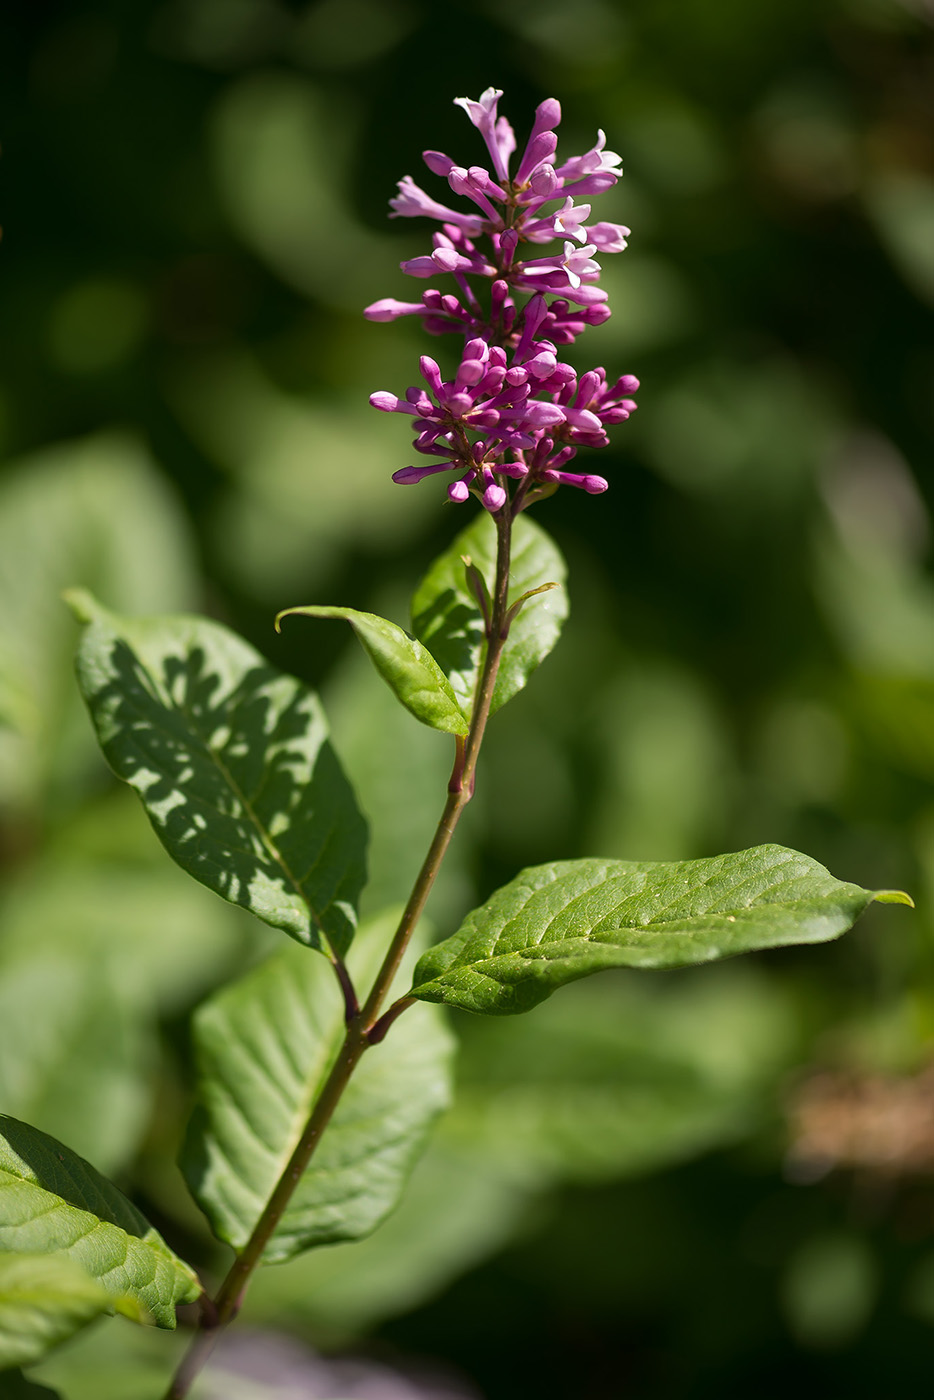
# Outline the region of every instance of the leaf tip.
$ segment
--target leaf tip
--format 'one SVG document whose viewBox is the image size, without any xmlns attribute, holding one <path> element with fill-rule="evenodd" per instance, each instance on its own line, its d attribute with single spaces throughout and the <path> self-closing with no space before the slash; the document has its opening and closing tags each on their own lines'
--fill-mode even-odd
<svg viewBox="0 0 934 1400">
<path fill-rule="evenodd" d="M 523 593 L 519 599 L 511 605 L 507 614 L 507 624 L 511 625 L 512 622 L 522 609 L 526 602 L 539 595 L 560 587 L 559 582 L 551 581 Z"/>
<path fill-rule="evenodd" d="M 900 890 L 880 890 L 873 893 L 873 898 L 875 902 L 887 904 L 897 904 L 906 905 L 911 908 L 916 907 L 913 899 L 908 893 Z"/>
<path fill-rule="evenodd" d="M 341 615 L 348 610 L 338 609 L 331 609 L 314 605 L 294 605 L 280 611 L 275 617 L 275 630 L 281 634 L 281 622 L 286 616 L 297 615 L 306 616 L 314 618 L 332 616 L 336 614 Z"/>
<path fill-rule="evenodd" d="M 61 596 L 77 621 L 83 624 L 89 624 L 101 616 L 102 610 L 101 606 L 89 591 L 81 587 L 76 587 L 63 590 Z"/>
</svg>

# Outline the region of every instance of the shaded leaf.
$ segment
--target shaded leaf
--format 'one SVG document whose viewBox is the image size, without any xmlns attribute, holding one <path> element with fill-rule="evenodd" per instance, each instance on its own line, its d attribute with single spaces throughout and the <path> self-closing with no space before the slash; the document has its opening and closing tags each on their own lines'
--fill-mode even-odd
<svg viewBox="0 0 934 1400">
<path fill-rule="evenodd" d="M 191 1340 L 190 1333 L 179 1327 L 173 1334 L 150 1328 L 118 1325 L 90 1326 L 30 1370 L 30 1376 L 60 1392 L 64 1400 L 164 1400 L 168 1377 L 174 1372 Z"/>
<path fill-rule="evenodd" d="M 770 1086 L 796 1056 L 795 1009 L 761 969 L 749 963 L 731 962 L 700 977 L 646 979 L 631 970 L 575 983 L 520 1021 L 499 1017 L 469 1018 L 459 1057 L 457 1106 L 445 1123 L 446 1132 L 502 1168 L 546 1186 L 563 1181 L 605 1181 L 663 1168 L 740 1137 L 772 1109 Z"/>
<path fill-rule="evenodd" d="M 108 1181 L 87 1162 L 53 1138 L 14 1119 L 0 1115 L 0 1251 L 70 1258 L 105 1288 L 113 1307 L 126 1315 L 170 1329 L 175 1327 L 175 1304 L 194 1300 L 201 1292 L 195 1273 L 172 1252 L 142 1214 Z"/>
<path fill-rule="evenodd" d="M 40 957 L 64 958 L 77 953 L 99 968 L 105 964 L 117 995 L 140 1017 L 179 1011 L 241 965 L 251 944 L 269 937 L 244 910 L 223 902 L 164 857 L 136 795 L 127 785 L 113 785 L 103 798 L 60 829 L 52 845 L 4 891 L 0 967 Z"/>
<path fill-rule="evenodd" d="M 277 1269 L 259 1271 L 250 1290 L 251 1316 L 272 1325 L 290 1321 L 335 1330 L 341 1335 L 362 1331 L 387 1318 L 404 1313 L 440 1292 L 451 1280 L 491 1255 L 527 1224 L 529 1204 L 536 1194 L 537 1180 L 530 1180 L 459 1138 L 452 1142 L 446 1117 L 423 1157 L 418 1161 L 399 1207 L 366 1239 L 306 1253 Z"/>
<path fill-rule="evenodd" d="M 343 607 L 317 606 L 298 606 L 281 611 L 277 619 L 277 629 L 284 617 L 298 615 L 319 618 L 343 619 L 350 623 L 378 672 L 401 702 L 418 720 L 432 728 L 458 735 L 466 735 L 469 725 L 445 675 L 428 649 L 397 625 L 377 615 Z"/>
<path fill-rule="evenodd" d="M 495 523 L 484 511 L 461 533 L 431 567 L 416 592 L 412 601 L 413 632 L 429 649 L 448 678 L 462 710 L 469 715 L 486 650 L 482 612 L 468 582 L 464 561 L 465 555 L 479 571 L 490 590 L 494 582 L 497 546 Z M 543 590 L 541 597 L 528 597 L 513 621 L 501 661 L 491 709 L 494 713 L 525 685 L 532 672 L 555 646 L 568 611 L 565 560 L 544 530 L 522 514 L 513 527 L 509 601 L 513 606 L 524 596 Z"/>
<path fill-rule="evenodd" d="M 780 846 L 770 845 L 708 859 L 682 862 L 633 862 L 593 859 L 551 863 L 525 870 L 467 917 L 457 934 L 428 951 L 417 964 L 412 996 L 480 1012 L 504 1014 L 526 1011 L 566 983 L 610 967 L 668 968 L 704 962 L 752 950 L 792 944 L 828 941 L 846 931 L 871 901 L 912 903 L 907 895 L 891 891 L 870 891 L 839 881 L 811 858 Z"/>
<path fill-rule="evenodd" d="M 279 1269 L 262 1271 L 250 1291 L 251 1316 L 273 1323 L 289 1319 L 346 1334 L 358 1332 L 423 1302 L 527 1228 L 530 1212 L 545 1192 L 566 1181 L 604 1182 L 666 1167 L 738 1139 L 774 1110 L 773 1082 L 797 1060 L 796 1010 L 770 977 L 752 964 L 733 962 L 698 977 L 649 979 L 623 972 L 574 984 L 526 1018 L 462 1017 L 455 1101 L 416 1168 L 399 1208 L 368 1239 L 306 1254 Z"/>
<path fill-rule="evenodd" d="M 344 1036 L 343 1003 L 331 970 L 322 961 L 301 956 L 298 949 L 287 948 L 205 1003 L 195 1018 L 200 1101 L 182 1154 L 182 1167 L 191 1189 L 219 1237 L 239 1248 L 246 1242 L 303 1129 Z M 263 1257 L 269 1262 L 286 1259 L 310 1246 L 357 1238 L 373 1229 L 395 1204 L 431 1124 L 448 1102 L 451 1041 L 441 1019 L 408 1013 L 395 1025 L 386 1041 L 365 1054 Z M 375 972 L 393 931 L 397 916 L 389 913 L 363 926 L 348 962 L 357 985 L 364 987 Z"/>
<path fill-rule="evenodd" d="M 0 1368 L 29 1365 L 101 1313 L 112 1311 L 112 1301 L 107 1291 L 78 1264 L 68 1257 L 36 1254 L 0 1254 Z"/>
<path fill-rule="evenodd" d="M 31 1378 L 27 1378 L 20 1369 L 5 1371 L 0 1379 L 2 1386 L 0 1392 L 4 1400 L 64 1400 L 60 1393 L 34 1382 Z"/>
<path fill-rule="evenodd" d="M 364 880 L 366 827 L 328 739 L 325 719 L 318 698 L 298 681 L 274 670 L 248 644 L 221 625 L 196 617 L 117 618 L 83 595 L 71 601 L 88 625 L 78 655 L 79 681 L 105 753 L 115 772 L 138 791 L 157 835 L 174 860 L 207 887 L 304 943 L 321 949 L 321 932 L 340 953 L 352 939 L 357 899 Z"/>
</svg>

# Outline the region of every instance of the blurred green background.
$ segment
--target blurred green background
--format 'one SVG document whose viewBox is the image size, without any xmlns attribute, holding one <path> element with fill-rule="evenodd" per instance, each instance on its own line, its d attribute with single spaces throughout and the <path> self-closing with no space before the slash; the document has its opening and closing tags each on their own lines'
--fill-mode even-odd
<svg viewBox="0 0 934 1400">
<path fill-rule="evenodd" d="M 407 428 L 368 409 L 368 393 L 413 382 L 418 353 L 451 354 L 410 324 L 367 325 L 360 309 L 375 297 L 411 295 L 397 262 L 425 250 L 429 225 L 384 218 L 403 173 L 445 197 L 419 159 L 424 146 L 480 162 L 484 148 L 452 98 L 496 85 L 521 140 L 542 97 L 563 102 L 562 153 L 586 150 L 602 126 L 626 176 L 594 211 L 633 227 L 629 251 L 603 262 L 614 318 L 579 341 L 573 359 L 641 377 L 640 410 L 592 465 L 612 482 L 604 498 L 563 491 L 537 514 L 570 558 L 573 616 L 558 652 L 492 728 L 475 800 L 431 911 L 438 933 L 523 863 L 588 854 L 677 859 L 774 840 L 810 852 L 844 880 L 911 890 L 918 913 L 875 909 L 843 943 L 676 975 L 603 975 L 511 1023 L 455 1019 L 464 1043 L 459 1097 L 397 1214 L 365 1245 L 332 1249 L 260 1277 L 242 1322 L 401 1368 L 430 1364 L 449 1378 L 408 1394 L 586 1400 L 835 1393 L 900 1396 L 929 1378 L 934 1347 L 934 791 L 934 588 L 928 571 L 934 486 L 934 6 L 926 0 L 455 0 L 96 0 L 9 2 L 0 13 L 5 193 L 0 418 L 0 1108 L 61 1137 L 132 1192 L 170 1240 L 210 1276 L 223 1269 L 172 1164 L 190 1102 L 187 1017 L 192 1004 L 271 945 L 265 936 L 168 865 L 132 800 L 108 779 L 71 679 L 75 630 L 59 590 L 83 583 L 120 611 L 201 609 L 243 631 L 271 660 L 322 687 L 338 746 L 375 827 L 369 911 L 405 896 L 433 824 L 449 761 L 446 742 L 398 711 L 339 627 L 271 629 L 278 608 L 314 600 L 379 610 L 404 621 L 411 587 L 475 506 L 451 508 L 437 483 L 399 489 L 389 476 L 410 457 Z M 35 1372 L 71 1400 L 147 1400 L 164 1385 L 173 1343 L 116 1321 L 90 1332 Z"/>
</svg>

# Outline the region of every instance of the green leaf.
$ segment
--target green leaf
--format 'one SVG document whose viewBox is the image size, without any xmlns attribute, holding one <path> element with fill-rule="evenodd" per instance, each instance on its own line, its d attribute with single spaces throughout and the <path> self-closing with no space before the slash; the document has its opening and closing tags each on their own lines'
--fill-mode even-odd
<svg viewBox="0 0 934 1400">
<path fill-rule="evenodd" d="M 107 1171 L 125 1165 L 138 1143 L 150 1113 L 151 1069 L 154 1051 L 150 1030 L 115 988 L 112 968 L 95 960 L 78 946 L 54 949 L 43 945 L 40 925 L 36 955 L 0 958 L 0 1102 L 9 1113 L 74 1144 L 74 1149 L 97 1160 Z"/>
<path fill-rule="evenodd" d="M 654 863 L 590 859 L 552 863 L 525 870 L 467 917 L 457 934 L 428 951 L 418 962 L 411 996 L 493 1015 L 526 1011 L 566 983 L 611 967 L 672 968 L 776 946 L 827 941 L 845 932 L 871 901 L 911 903 L 909 896 L 897 891 L 870 891 L 834 879 L 824 867 L 805 855 L 779 846 L 769 845 L 704 860 Z"/>
<path fill-rule="evenodd" d="M 371 839 L 368 855 L 368 882 L 362 896 L 361 911 L 367 917 L 406 900 L 437 823 L 439 795 L 446 790 L 452 759 L 447 744 L 437 742 L 434 731 L 413 722 L 386 685 L 373 684 L 372 668 L 361 647 L 350 647 L 330 675 L 322 696 L 332 723 L 334 742 L 370 825 Z M 463 841 L 464 827 L 448 852 L 432 892 L 432 912 L 439 925 L 453 928 L 469 901 L 464 894 L 469 853 Z"/>
<path fill-rule="evenodd" d="M 63 1400 L 163 1400 L 168 1378 L 180 1363 L 191 1337 L 186 1328 L 169 1333 L 151 1328 L 118 1325 L 91 1326 L 78 1333 L 65 1347 L 59 1348 L 30 1370 L 30 1376 L 61 1393 Z"/>
<path fill-rule="evenodd" d="M 116 783 L 101 799 L 59 829 L 50 848 L 6 884 L 0 914 L 0 1103 L 4 1111 L 65 1142 L 110 1177 L 124 1170 L 136 1155 L 151 1116 L 159 1047 L 156 1019 L 184 1011 L 211 988 L 241 970 L 252 940 L 267 946 L 272 932 L 237 908 L 218 899 L 164 857 L 133 791 Z"/>
<path fill-rule="evenodd" d="M 400 1205 L 368 1238 L 306 1253 L 279 1268 L 259 1271 L 250 1290 L 251 1319 L 262 1324 L 338 1332 L 340 1339 L 403 1313 L 438 1295 L 452 1280 L 499 1249 L 526 1225 L 534 1188 L 517 1173 L 460 1139 L 452 1143 L 447 1116 L 415 1169 Z"/>
<path fill-rule="evenodd" d="M 438 730 L 463 736 L 467 734 L 469 726 L 450 684 L 429 650 L 397 625 L 377 615 L 343 607 L 315 606 L 300 606 L 283 610 L 276 619 L 277 629 L 283 617 L 298 615 L 316 618 L 334 618 L 349 621 L 376 669 L 403 705 L 421 722 Z"/>
<path fill-rule="evenodd" d="M 366 826 L 328 739 L 325 719 L 318 698 L 298 681 L 274 670 L 248 644 L 220 624 L 190 617 L 116 618 L 83 594 L 69 600 L 89 623 L 78 656 L 78 677 L 102 746 L 115 772 L 138 792 L 157 835 L 174 860 L 207 887 L 307 945 L 322 949 L 321 932 L 339 953 L 351 942 L 365 869 Z"/>
<path fill-rule="evenodd" d="M 97 772 L 97 750 L 73 683 L 74 629 L 60 601 L 61 589 L 79 584 L 131 611 L 186 608 L 196 593 L 189 533 L 180 505 L 141 444 L 124 434 L 105 433 L 51 447 L 5 466 L 0 491 L 0 807 L 28 814 L 46 804 L 72 810 L 76 794 Z"/>
<path fill-rule="evenodd" d="M 5 1371 L 0 1379 L 2 1400 L 64 1400 L 60 1392 L 54 1391 L 27 1378 L 20 1369 Z"/>
<path fill-rule="evenodd" d="M 800 1052 L 795 1036 L 796 1011 L 765 970 L 747 960 L 709 969 L 706 975 L 647 979 L 628 969 L 574 983 L 526 1018 L 470 1017 L 465 1026 L 459 1058 L 457 1104 L 445 1123 L 445 1133 L 500 1167 L 545 1186 L 564 1181 L 608 1181 L 668 1166 L 743 1136 L 774 1109 L 772 1086 Z"/>
<path fill-rule="evenodd" d="M 104 1287 L 114 1308 L 139 1321 L 150 1321 L 169 1330 L 175 1326 L 175 1304 L 195 1300 L 201 1291 L 193 1270 L 174 1255 L 143 1215 L 108 1181 L 87 1162 L 53 1138 L 12 1118 L 0 1116 L 0 1251 L 70 1258 Z"/>
<path fill-rule="evenodd" d="M 238 1248 L 245 1243 L 298 1140 L 344 1037 L 343 1005 L 332 970 L 319 960 L 302 957 L 298 949 L 286 948 L 237 983 L 222 990 L 198 1011 L 195 1021 L 200 1101 L 182 1154 L 183 1173 L 218 1236 Z M 309 1247 L 364 1236 L 394 1207 L 431 1123 L 448 1102 L 451 1040 L 442 1020 L 408 1012 L 398 1021 L 384 1043 L 366 1052 L 264 1256 L 267 1262 L 287 1259 Z M 386 913 L 362 927 L 349 961 L 356 985 L 365 986 L 379 964 L 397 919 Z"/>
<path fill-rule="evenodd" d="M 429 649 L 448 678 L 464 713 L 470 715 L 476 686 L 486 653 L 483 616 L 477 600 L 468 583 L 464 558 L 469 558 L 491 590 L 494 583 L 497 545 L 495 524 L 489 514 L 483 511 L 433 564 L 412 599 L 413 632 Z M 543 529 L 522 514 L 513 527 L 509 604 L 543 589 L 541 597 L 528 597 L 512 622 L 496 682 L 491 710 L 492 714 L 524 687 L 529 677 L 555 646 L 569 607 L 564 581 L 567 573 L 562 555 Z"/>
<path fill-rule="evenodd" d="M 0 947 L 0 978 L 14 962 L 80 957 L 94 966 L 99 980 L 104 966 L 115 993 L 141 1020 L 183 1010 L 221 980 L 240 970 L 250 945 L 269 936 L 245 911 L 221 901 L 168 860 L 155 841 L 144 811 L 130 787 L 116 784 L 96 803 L 59 830 L 53 844 L 4 890 Z"/>
<path fill-rule="evenodd" d="M 724 719 L 698 675 L 686 666 L 642 656 L 636 661 L 628 660 L 615 676 L 602 684 L 588 708 L 588 741 L 590 752 L 599 756 L 596 774 L 599 785 L 589 806 L 586 835 L 579 837 L 585 850 L 626 851 L 631 858 L 672 859 L 687 857 L 716 840 L 735 791 L 735 760 L 728 747 Z"/>
<path fill-rule="evenodd" d="M 112 1311 L 113 1303 L 107 1291 L 78 1264 L 68 1257 L 36 1254 L 0 1254 L 0 1369 L 31 1364 L 52 1348 L 72 1335 L 99 1314 Z"/>
<path fill-rule="evenodd" d="M 263 1322 L 359 1333 L 436 1295 L 457 1277 L 528 1228 L 530 1214 L 546 1191 L 565 1181 L 603 1182 L 665 1167 L 739 1139 L 775 1112 L 774 1083 L 799 1060 L 796 1010 L 768 972 L 746 960 L 707 970 L 707 975 L 647 979 L 632 971 L 580 982 L 541 1006 L 533 1017 L 461 1017 L 456 1099 L 415 1170 L 399 1208 L 366 1240 L 309 1253 L 279 1269 L 262 1271 L 250 1289 L 251 1318 Z"/>
</svg>

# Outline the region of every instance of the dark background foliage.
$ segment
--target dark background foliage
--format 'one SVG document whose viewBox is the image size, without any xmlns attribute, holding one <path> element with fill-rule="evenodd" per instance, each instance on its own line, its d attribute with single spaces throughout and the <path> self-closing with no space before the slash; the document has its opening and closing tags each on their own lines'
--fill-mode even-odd
<svg viewBox="0 0 934 1400">
<path fill-rule="evenodd" d="M 489 1246 L 457 1244 L 390 1306 L 301 1309 L 284 1289 L 266 1311 L 308 1340 L 444 1361 L 486 1396 L 635 1397 L 906 1391 L 928 1374 L 934 1316 L 934 1089 L 925 1074 L 933 1022 L 930 890 L 934 872 L 934 596 L 928 574 L 934 422 L 934 13 L 928 0 L 550 0 L 431 5 L 424 0 L 77 0 L 3 6 L 2 10 L 4 335 L 0 349 L 4 619 L 0 647 L 0 829 L 6 882 L 6 970 L 21 1007 L 30 940 L 58 952 L 43 1015 L 72 1017 L 74 1043 L 95 1060 L 81 1025 L 100 1024 L 77 957 L 124 889 L 126 918 L 105 954 L 114 992 L 139 1010 L 143 977 L 115 948 L 160 938 L 159 900 L 173 900 L 175 936 L 146 1005 L 153 1033 L 118 1026 L 128 1078 L 73 1099 L 74 1143 L 141 1197 L 176 1245 L 217 1266 L 177 1187 L 161 1185 L 186 1109 L 186 1008 L 255 947 L 254 936 L 168 879 L 88 745 L 67 677 L 68 621 L 56 612 L 60 586 L 96 582 L 115 608 L 197 607 L 238 628 L 276 664 L 323 686 L 338 740 L 375 823 L 402 797 L 406 816 L 374 850 L 371 908 L 401 895 L 419 862 L 417 805 L 433 803 L 447 755 L 372 698 L 343 629 L 322 624 L 273 636 L 271 616 L 290 603 L 332 602 L 404 616 L 407 592 L 474 505 L 454 510 L 436 483 L 398 489 L 388 478 L 410 451 L 404 426 L 368 410 L 369 391 L 408 385 L 426 346 L 415 326 L 365 324 L 363 304 L 410 291 L 396 264 L 426 247 L 428 225 L 384 219 L 395 181 L 406 172 L 443 197 L 419 158 L 424 146 L 480 163 L 484 150 L 452 98 L 496 85 L 521 140 L 543 96 L 563 102 L 562 152 L 585 150 L 602 126 L 626 173 L 596 215 L 632 225 L 630 249 L 604 261 L 614 319 L 577 343 L 575 361 L 641 377 L 640 410 L 593 465 L 612 482 L 604 498 L 563 491 L 538 515 L 570 558 L 573 614 L 566 638 L 531 690 L 497 720 L 459 859 L 435 905 L 439 929 L 525 862 L 595 853 L 672 859 L 773 840 L 809 851 L 845 880 L 911 889 L 919 912 L 874 911 L 841 946 L 764 956 L 743 971 L 610 980 L 635 1028 L 583 1054 L 579 1043 L 597 1002 L 578 998 L 568 1021 L 482 1030 L 465 1018 L 463 1142 L 481 1143 L 472 1205 Z M 604 1120 L 540 1128 L 549 1145 L 518 1163 L 483 1115 L 511 1071 L 507 1030 L 516 1032 L 522 1085 L 540 1080 L 543 1123 L 562 1083 L 578 1107 L 625 1049 L 638 1094 L 618 1106 L 627 1146 L 601 1148 Z M 25 1015 L 6 1035 L 8 1109 L 65 1138 L 70 1123 L 52 1049 L 30 1049 Z M 688 1130 L 658 1129 L 659 1103 L 682 1125 L 707 1093 L 721 1107 Z M 540 1070 L 551 1033 L 584 1068 Z M 108 1041 L 96 1073 L 117 1073 Z"/>
</svg>

